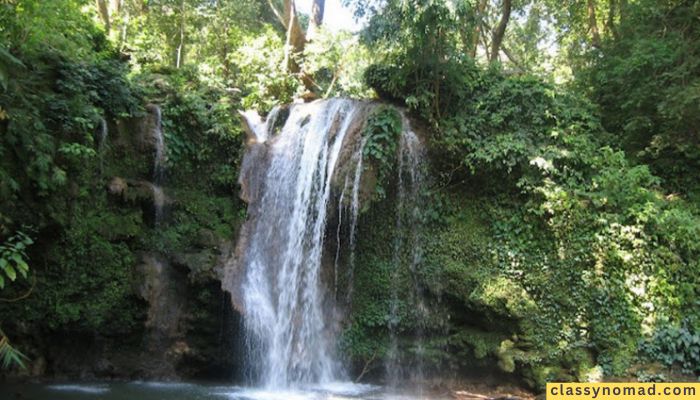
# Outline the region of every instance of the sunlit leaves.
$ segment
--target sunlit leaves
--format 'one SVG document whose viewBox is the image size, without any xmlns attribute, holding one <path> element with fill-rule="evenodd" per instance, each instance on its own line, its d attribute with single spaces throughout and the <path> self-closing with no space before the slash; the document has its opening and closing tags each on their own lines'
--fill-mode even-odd
<svg viewBox="0 0 700 400">
<path fill-rule="evenodd" d="M 19 276 L 26 278 L 29 271 L 29 267 L 27 261 L 27 247 L 33 244 L 33 240 L 24 232 L 18 231 L 3 242 L 0 246 L 0 289 L 4 288 L 6 283 L 6 279 L 13 283 Z"/>
</svg>

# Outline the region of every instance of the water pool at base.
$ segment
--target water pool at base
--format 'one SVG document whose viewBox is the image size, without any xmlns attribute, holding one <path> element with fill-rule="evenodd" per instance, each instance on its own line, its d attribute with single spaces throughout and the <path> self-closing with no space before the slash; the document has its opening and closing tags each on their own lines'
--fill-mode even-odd
<svg viewBox="0 0 700 400">
<path fill-rule="evenodd" d="M 440 397 L 426 396 L 420 394 L 391 392 L 379 386 L 346 382 L 339 382 L 293 389 L 278 390 L 198 383 L 131 382 L 127 383 L 81 383 L 41 384 L 30 383 L 20 384 L 0 384 L 0 399 L 5 400 L 89 400 L 93 399 L 116 400 L 313 400 L 398 400 L 441 399 Z"/>
</svg>

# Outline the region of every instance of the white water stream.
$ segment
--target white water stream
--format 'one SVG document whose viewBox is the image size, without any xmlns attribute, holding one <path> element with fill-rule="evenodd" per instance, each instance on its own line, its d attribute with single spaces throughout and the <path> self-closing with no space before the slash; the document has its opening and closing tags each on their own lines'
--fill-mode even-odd
<svg viewBox="0 0 700 400">
<path fill-rule="evenodd" d="M 292 105 L 283 124 L 277 122 L 282 111 L 276 107 L 265 121 L 253 112 L 242 113 L 250 130 L 248 154 L 243 163 L 241 177 L 244 198 L 249 201 L 248 220 L 239 241 L 238 269 L 229 275 L 241 274 L 240 288 L 228 288 L 240 296 L 238 307 L 243 311 L 248 355 L 247 364 L 254 383 L 268 390 L 296 389 L 316 385 L 327 385 L 347 378 L 336 353 L 338 331 L 334 317 L 339 282 L 347 283 L 344 293 L 351 297 L 355 239 L 360 208 L 364 139 L 360 135 L 360 128 L 372 104 L 345 99 L 329 99 L 306 104 Z M 403 225 L 414 226 L 417 194 L 421 179 L 417 171 L 422 160 L 420 142 L 404 117 L 404 129 L 399 148 L 399 206 L 411 208 L 397 220 L 397 232 L 401 232 Z M 337 218 L 337 230 L 332 233 L 337 245 L 330 278 L 324 280 L 323 255 L 328 218 Z M 350 222 L 346 252 L 348 256 L 347 279 L 338 279 L 342 223 Z M 397 246 L 416 246 L 416 227 L 411 236 Z M 414 269 L 420 256 L 416 249 L 408 262 Z M 338 210 L 331 212 L 328 205 L 337 198 Z M 388 364 L 395 364 L 401 360 L 391 359 Z M 344 208 L 350 217 L 343 219 Z"/>
</svg>

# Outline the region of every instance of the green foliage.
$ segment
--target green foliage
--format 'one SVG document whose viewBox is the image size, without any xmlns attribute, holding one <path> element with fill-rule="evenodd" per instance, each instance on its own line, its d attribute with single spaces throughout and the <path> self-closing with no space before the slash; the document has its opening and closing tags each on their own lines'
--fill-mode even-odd
<svg viewBox="0 0 700 400">
<path fill-rule="evenodd" d="M 12 68 L 25 68 L 24 64 L 7 51 L 7 49 L 0 47 L 0 85 L 3 90 L 7 90 L 7 87 L 9 79 L 9 70 Z"/>
<path fill-rule="evenodd" d="M 18 231 L 0 245 L 0 277 L 0 291 L 5 288 L 5 275 L 12 283 L 16 280 L 18 272 L 25 280 L 29 269 L 26 252 L 27 247 L 33 244 L 33 240 L 23 231 Z M 0 366 L 5 369 L 13 365 L 25 368 L 25 362 L 29 359 L 11 344 L 9 339 L 0 328 Z"/>
<path fill-rule="evenodd" d="M 256 33 L 263 29 L 264 23 L 273 21 L 271 13 L 262 3 L 247 0 L 227 1 L 189 0 L 152 0 L 146 3 L 135 0 L 127 0 L 122 2 L 118 8 L 110 7 L 111 30 L 107 34 L 120 50 L 130 54 L 133 66 L 138 72 L 165 67 L 196 67 L 202 75 L 212 79 L 224 80 L 229 85 L 236 72 L 236 66 L 232 59 L 232 54 L 251 33 Z M 98 10 L 91 10 L 95 20 L 104 28 L 104 17 L 98 17 Z"/>
<path fill-rule="evenodd" d="M 368 210 L 367 214 L 362 214 L 358 226 L 357 259 L 352 281 L 352 311 L 350 324 L 343 333 L 341 346 L 356 364 L 367 365 L 373 368 L 377 368 L 389 349 L 389 339 L 387 327 L 387 319 L 390 313 L 391 300 L 392 258 L 392 248 L 386 244 L 392 242 L 393 229 L 370 229 L 370 226 L 393 226 L 395 222 L 391 202 L 386 199 Z M 398 307 L 405 311 L 405 307 Z"/>
<path fill-rule="evenodd" d="M 291 102 L 294 94 L 302 91 L 300 83 L 297 79 L 286 72 L 283 64 L 284 58 L 284 40 L 271 28 L 267 28 L 261 35 L 247 38 L 236 52 L 232 54 L 232 58 L 236 64 L 239 71 L 238 84 L 241 88 L 244 96 L 242 102 L 243 107 L 256 109 L 262 112 L 267 112 L 275 105 Z"/>
<path fill-rule="evenodd" d="M 665 195 L 661 180 L 647 166 L 632 164 L 624 152 L 600 145 L 613 142 L 598 121 L 593 106 L 575 94 L 528 76 L 507 76 L 497 69 L 482 70 L 461 56 L 451 40 L 433 54 L 422 41 L 427 21 L 441 14 L 439 25 L 453 23 L 455 17 L 435 4 L 415 9 L 415 18 L 401 17 L 404 36 L 393 40 L 410 44 L 367 70 L 365 79 L 380 95 L 403 102 L 433 127 L 430 145 L 434 155 L 433 175 L 443 181 L 443 186 L 463 188 L 433 194 L 434 203 L 425 212 L 433 226 L 428 232 L 421 278 L 432 297 L 448 300 L 450 321 L 444 331 L 433 331 L 428 343 L 436 344 L 436 371 L 441 362 L 454 368 L 469 367 L 451 355 L 490 357 L 504 372 L 516 371 L 536 388 L 551 380 L 584 380 L 592 371 L 601 370 L 608 375 L 624 375 L 638 355 L 637 343 L 664 320 L 678 325 L 685 316 L 697 321 L 697 249 L 691 237 L 700 225 L 696 210 L 677 198 Z M 479 209 L 491 226 L 488 230 L 476 222 L 481 218 L 464 206 L 472 202 L 491 203 Z M 398 31 L 375 26 L 385 40 Z M 479 340 L 465 332 L 481 332 L 490 340 Z"/>
<path fill-rule="evenodd" d="M 460 47 L 461 43 L 459 39 L 460 22 L 455 14 L 447 5 L 440 2 L 409 1 L 404 4 L 400 2 L 390 2 L 382 14 L 377 14 L 371 19 L 369 27 L 363 34 L 363 40 L 370 45 L 384 50 L 379 53 L 382 63 L 368 68 L 365 74 L 366 81 L 381 97 L 398 99 L 405 102 L 408 107 L 433 124 L 438 123 L 442 116 L 452 115 L 458 105 L 459 97 L 464 90 L 469 90 L 469 74 L 477 70 L 472 59 L 465 57 Z"/>
<path fill-rule="evenodd" d="M 642 343 L 641 348 L 643 354 L 653 360 L 662 362 L 668 366 L 680 366 L 684 372 L 697 374 L 700 370 L 700 336 L 689 320 L 684 320 L 681 326 L 665 326 L 656 331 L 650 339 Z"/>
<path fill-rule="evenodd" d="M 125 241 L 137 234 L 131 214 L 109 211 L 101 179 L 94 135 L 101 118 L 109 119 L 128 116 L 137 112 L 141 101 L 126 75 L 127 68 L 115 55 L 88 17 L 79 10 L 83 2 L 65 1 L 52 2 L 19 1 L 0 5 L 3 28 L 0 32 L 9 45 L 9 53 L 23 68 L 7 68 L 7 86 L 0 93 L 0 105 L 4 112 L 0 126 L 1 182 L 0 211 L 3 238 L 2 255 L 3 283 L 27 274 L 28 260 L 32 259 L 33 284 L 28 290 L 22 282 L 3 290 L 4 297 L 22 299 L 16 302 L 4 303 L 0 315 L 3 321 L 32 323 L 51 329 L 81 329 L 86 331 L 123 332 L 133 328 L 140 317 L 140 305 L 131 294 L 131 268 L 135 260 Z M 22 226 L 35 227 L 31 240 Z"/>
<path fill-rule="evenodd" d="M 614 143 L 628 151 L 630 155 L 650 164 L 656 174 L 661 175 L 671 189 L 683 193 L 694 193 L 698 184 L 696 172 L 700 158 L 696 136 L 700 123 L 697 110 L 700 105 L 700 55 L 697 44 L 700 36 L 697 20 L 697 3 L 690 1 L 674 1 L 666 4 L 644 0 L 627 6 L 625 16 L 620 23 L 617 37 L 610 38 L 601 49 L 590 56 L 591 66 L 578 73 L 578 83 L 600 107 L 604 126 L 615 134 Z"/>
<path fill-rule="evenodd" d="M 16 365 L 22 368 L 26 368 L 25 363 L 28 360 L 27 357 L 11 345 L 9 338 L 8 338 L 0 328 L 0 366 L 4 369 L 6 369 L 13 365 Z"/>
<path fill-rule="evenodd" d="M 132 331 L 143 318 L 143 312 L 131 289 L 132 269 L 136 261 L 127 244 L 128 239 L 137 232 L 137 225 L 128 223 L 130 216 L 104 210 L 99 204 L 92 203 L 92 207 L 97 206 L 97 211 L 79 208 L 74 210 L 80 217 L 73 220 L 65 232 L 65 236 L 52 247 L 46 258 L 50 263 L 38 278 L 37 295 L 25 302 L 24 320 L 34 322 L 41 321 L 53 329 L 74 329 L 80 331 L 95 331 L 110 335 Z"/>
<path fill-rule="evenodd" d="M 386 196 L 385 187 L 388 178 L 395 168 L 398 140 L 402 131 L 402 120 L 400 115 L 394 107 L 386 106 L 378 106 L 369 116 L 363 128 L 362 135 L 364 141 L 363 156 L 367 160 L 371 161 L 378 171 L 378 182 L 376 186 L 376 190 L 377 194 L 380 198 Z"/>
<path fill-rule="evenodd" d="M 313 40 L 305 46 L 303 68 L 313 77 L 315 86 L 323 97 L 338 96 L 353 97 L 357 98 L 368 97 L 368 89 L 364 83 L 363 76 L 371 58 L 369 49 L 358 41 L 357 35 L 353 35 L 348 32 L 331 32 L 321 28 L 316 34 Z"/>
<path fill-rule="evenodd" d="M 235 110 L 240 106 L 239 99 L 214 82 L 203 82 L 193 69 L 184 68 L 179 70 L 164 70 L 162 74 L 145 73 L 135 77 L 135 81 L 142 86 L 147 95 L 160 104 L 162 115 L 162 126 L 165 138 L 167 156 L 168 176 L 177 181 L 191 179 L 189 183 L 201 188 L 212 189 L 228 192 L 234 187 L 237 177 L 235 173 L 240 155 L 237 150 L 241 142 L 242 132 Z"/>
<path fill-rule="evenodd" d="M 27 247 L 33 244 L 33 240 L 23 231 L 18 231 L 13 235 L 6 239 L 0 246 L 0 269 L 5 274 L 0 274 L 0 290 L 5 287 L 5 277 L 14 282 L 19 274 L 26 279 L 29 269 L 26 251 Z"/>
</svg>

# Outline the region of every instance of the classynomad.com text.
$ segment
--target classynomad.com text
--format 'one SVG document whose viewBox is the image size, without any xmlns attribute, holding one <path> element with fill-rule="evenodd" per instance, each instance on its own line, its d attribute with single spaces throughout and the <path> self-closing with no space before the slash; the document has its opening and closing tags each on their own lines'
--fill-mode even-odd
<svg viewBox="0 0 700 400">
<path fill-rule="evenodd" d="M 652 400 L 700 400 L 700 383 L 546 383 L 546 400 Z"/>
</svg>

